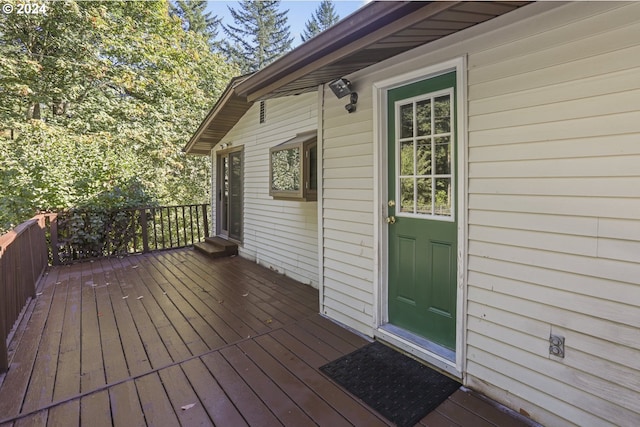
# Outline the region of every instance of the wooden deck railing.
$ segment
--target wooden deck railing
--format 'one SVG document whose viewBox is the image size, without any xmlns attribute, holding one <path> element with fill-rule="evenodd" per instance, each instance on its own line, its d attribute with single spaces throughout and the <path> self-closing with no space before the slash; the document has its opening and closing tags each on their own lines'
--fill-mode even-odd
<svg viewBox="0 0 640 427">
<path fill-rule="evenodd" d="M 13 327 L 28 299 L 35 296 L 35 285 L 48 263 L 47 250 L 47 244 L 45 234 L 45 215 L 40 215 L 21 224 L 11 231 L 0 237 L 0 373 L 4 373 L 8 368 L 7 339 Z"/>
<path fill-rule="evenodd" d="M 207 204 L 198 204 L 130 209 L 111 211 L 69 211 L 41 214 L 23 223 L 0 237 L 0 374 L 8 369 L 7 339 L 27 300 L 35 295 L 35 285 L 49 262 L 56 265 L 109 256 L 125 255 L 190 246 L 205 239 L 209 234 Z"/>
<path fill-rule="evenodd" d="M 52 264 L 56 265 L 108 256 L 125 255 L 189 246 L 201 241 L 209 235 L 208 214 L 208 204 L 153 207 L 108 211 L 84 211 L 76 210 L 55 213 L 51 221 L 50 235 Z"/>
</svg>

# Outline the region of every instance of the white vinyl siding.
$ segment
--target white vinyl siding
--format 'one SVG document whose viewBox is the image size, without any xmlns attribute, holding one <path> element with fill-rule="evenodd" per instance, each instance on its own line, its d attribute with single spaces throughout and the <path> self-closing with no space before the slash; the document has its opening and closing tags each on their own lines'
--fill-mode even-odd
<svg viewBox="0 0 640 427">
<path fill-rule="evenodd" d="M 373 235 L 374 230 L 373 209 L 373 130 L 371 93 L 367 91 L 360 91 L 356 112 L 350 114 L 344 109 L 345 99 L 338 100 L 327 87 L 324 94 L 323 157 L 323 227 L 324 248 L 323 259 L 323 290 L 322 313 L 371 336 L 371 320 L 373 313 L 373 266 L 374 260 Z"/>
<path fill-rule="evenodd" d="M 522 407 L 548 425 L 635 425 L 640 419 L 640 357 L 640 282 L 640 144 L 640 4 L 601 4 L 584 6 L 580 4 L 565 7 L 534 19 L 543 24 L 534 31 L 516 30 L 517 35 L 502 39 L 500 44 L 469 56 L 469 168 L 468 385 L 508 400 L 506 389 L 518 406 L 527 400 L 540 409 Z M 549 334 L 565 336 L 565 359 L 548 356 Z"/>
<path fill-rule="evenodd" d="M 347 114 L 342 101 L 325 91 L 324 207 L 322 221 L 325 251 L 323 312 L 371 336 L 375 321 L 373 299 L 375 281 L 374 214 L 387 200 L 374 207 L 375 174 L 371 92 L 373 83 L 462 56 L 467 56 L 467 178 L 467 235 L 465 384 L 526 413 L 546 425 L 638 425 L 640 413 L 640 237 L 640 3 L 578 2 L 571 4 L 535 4 L 348 76 L 360 96 L 356 113 Z M 565 336 L 565 359 L 549 356 L 550 333 Z"/>
<path fill-rule="evenodd" d="M 243 240 L 239 250 L 241 256 L 254 260 L 260 264 L 307 284 L 318 287 L 318 237 L 317 202 L 308 202 L 285 200 L 275 200 L 269 196 L 269 149 L 303 132 L 317 129 L 317 93 L 313 93 L 292 97 L 286 97 L 265 101 L 268 114 L 264 123 L 260 124 L 260 102 L 254 104 L 221 142 L 229 144 L 233 147 L 244 146 L 243 163 Z"/>
</svg>

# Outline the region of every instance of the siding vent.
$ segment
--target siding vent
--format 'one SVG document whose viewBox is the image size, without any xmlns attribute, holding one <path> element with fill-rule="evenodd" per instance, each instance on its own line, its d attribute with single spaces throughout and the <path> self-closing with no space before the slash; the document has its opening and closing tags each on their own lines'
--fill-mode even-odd
<svg viewBox="0 0 640 427">
<path fill-rule="evenodd" d="M 259 121 L 261 124 L 266 122 L 266 105 L 265 101 L 260 101 L 260 114 Z"/>
</svg>

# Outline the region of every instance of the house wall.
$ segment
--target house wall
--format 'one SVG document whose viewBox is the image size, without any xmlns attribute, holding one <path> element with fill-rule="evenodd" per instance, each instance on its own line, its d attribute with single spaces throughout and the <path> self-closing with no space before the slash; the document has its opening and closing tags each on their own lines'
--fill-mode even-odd
<svg viewBox="0 0 640 427">
<path fill-rule="evenodd" d="M 370 336 L 375 326 L 376 253 L 374 217 L 377 185 L 374 136 L 373 83 L 461 56 L 467 56 L 467 147 L 467 203 L 465 383 L 547 425 L 639 425 L 640 417 L 640 201 L 640 3 L 583 2 L 570 4 L 535 4 L 349 76 L 360 96 L 357 113 L 345 114 L 344 103 L 325 90 L 323 227 L 324 253 L 322 312 Z M 565 358 L 549 356 L 549 334 L 565 337 Z"/>
<path fill-rule="evenodd" d="M 239 250 L 240 255 L 287 275 L 299 281 L 318 287 L 318 225 L 317 202 L 310 202 L 275 200 L 269 195 L 269 149 L 293 137 L 298 133 L 317 129 L 318 123 L 317 115 L 318 105 L 316 93 L 266 100 L 266 123 L 259 124 L 260 107 L 259 102 L 254 104 L 217 146 L 212 153 L 212 163 L 214 167 L 212 189 L 216 189 L 216 154 L 222 144 L 231 144 L 232 148 L 244 146 L 243 163 L 243 240 Z M 213 225 L 217 224 L 214 210 Z"/>
</svg>

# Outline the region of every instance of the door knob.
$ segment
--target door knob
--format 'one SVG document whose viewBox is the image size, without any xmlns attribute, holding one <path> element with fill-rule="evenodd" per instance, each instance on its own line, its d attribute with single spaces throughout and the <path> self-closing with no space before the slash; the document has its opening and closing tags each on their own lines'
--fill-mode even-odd
<svg viewBox="0 0 640 427">
<path fill-rule="evenodd" d="M 388 206 L 390 207 L 394 207 L 395 205 L 395 201 L 393 200 L 389 200 L 388 202 Z"/>
<path fill-rule="evenodd" d="M 389 224 L 393 224 L 397 221 L 396 220 L 395 216 L 390 216 L 386 218 L 386 222 Z"/>
</svg>

